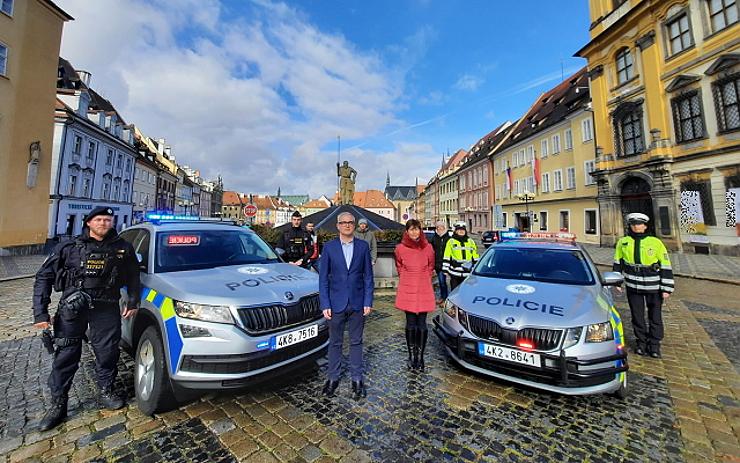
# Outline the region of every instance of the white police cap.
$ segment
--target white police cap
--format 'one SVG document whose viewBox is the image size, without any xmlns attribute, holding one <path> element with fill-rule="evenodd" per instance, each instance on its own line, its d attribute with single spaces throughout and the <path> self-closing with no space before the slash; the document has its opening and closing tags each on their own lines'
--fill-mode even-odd
<svg viewBox="0 0 740 463">
<path fill-rule="evenodd" d="M 639 223 L 645 224 L 649 222 L 649 218 L 646 214 L 640 213 L 631 213 L 626 216 L 626 217 L 628 224 L 641 224 Z"/>
</svg>

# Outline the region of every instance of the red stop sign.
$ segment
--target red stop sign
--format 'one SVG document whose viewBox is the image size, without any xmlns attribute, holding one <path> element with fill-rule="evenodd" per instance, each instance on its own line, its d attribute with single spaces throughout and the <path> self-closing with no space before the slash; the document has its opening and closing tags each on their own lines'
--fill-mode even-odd
<svg viewBox="0 0 740 463">
<path fill-rule="evenodd" d="M 257 208 L 254 204 L 249 204 L 243 207 L 244 215 L 248 217 L 252 217 L 256 216 L 257 212 Z"/>
</svg>

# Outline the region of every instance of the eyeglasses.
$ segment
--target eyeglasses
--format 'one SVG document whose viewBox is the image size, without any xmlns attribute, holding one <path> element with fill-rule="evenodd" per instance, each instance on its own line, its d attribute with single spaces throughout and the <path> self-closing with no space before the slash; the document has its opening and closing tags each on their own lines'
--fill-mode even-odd
<svg viewBox="0 0 740 463">
<path fill-rule="evenodd" d="M 347 226 L 353 225 L 356 223 L 353 221 L 338 221 L 340 222 L 336 222 L 340 225 Z"/>
</svg>

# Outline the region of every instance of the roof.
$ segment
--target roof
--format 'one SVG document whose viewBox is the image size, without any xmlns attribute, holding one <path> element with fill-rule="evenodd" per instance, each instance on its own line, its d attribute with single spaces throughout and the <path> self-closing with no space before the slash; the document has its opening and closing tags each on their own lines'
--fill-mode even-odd
<svg viewBox="0 0 740 463">
<path fill-rule="evenodd" d="M 397 200 L 411 200 L 416 199 L 417 195 L 417 190 L 416 186 L 396 186 L 388 185 L 385 189 L 385 194 L 390 201 Z"/>
<path fill-rule="evenodd" d="M 513 131 L 516 129 L 517 125 L 507 121 L 479 140 L 471 150 L 471 154 L 465 159 L 461 165 L 461 169 L 471 166 L 484 159 L 487 159 L 488 155 Z"/>
<path fill-rule="evenodd" d="M 354 194 L 353 201 L 354 205 L 363 208 L 394 208 L 394 206 L 385 196 L 380 190 L 375 190 L 371 189 L 364 192 L 355 192 Z"/>
<path fill-rule="evenodd" d="M 590 101 L 588 75 L 585 66 L 569 78 L 565 80 L 552 89 L 546 92 L 534 103 L 521 122 L 512 133 L 508 140 L 500 148 L 505 149 L 522 141 L 562 121 L 570 114 L 585 106 Z"/>
<path fill-rule="evenodd" d="M 468 153 L 465 149 L 459 149 L 441 168 L 439 172 L 443 173 L 458 166 L 463 160 L 467 157 Z"/>
<path fill-rule="evenodd" d="M 235 205 L 242 205 L 242 199 L 240 199 L 237 193 L 233 191 L 224 191 L 222 199 L 222 205 L 226 206 Z"/>
<path fill-rule="evenodd" d="M 66 21 L 74 20 L 75 19 L 52 1 L 50 0 L 44 0 L 42 1 L 58 14 Z"/>
<path fill-rule="evenodd" d="M 329 206 L 323 201 L 319 199 L 313 199 L 301 205 L 305 208 L 328 208 Z"/>
<path fill-rule="evenodd" d="M 349 212 L 353 214 L 357 220 L 364 218 L 368 220 L 368 228 L 373 231 L 382 230 L 401 230 L 405 228 L 404 225 L 384 217 L 364 208 L 353 205 L 343 205 L 339 206 L 333 206 L 309 215 L 303 217 L 303 223 L 314 222 L 316 230 L 322 230 L 333 233 L 337 232 L 336 224 L 337 220 L 337 215 L 343 212 Z M 284 231 L 293 225 L 288 223 L 275 228 L 278 232 Z"/>
<path fill-rule="evenodd" d="M 309 195 L 280 195 L 279 198 L 287 202 L 291 205 L 295 206 L 304 205 L 304 203 L 308 202 L 310 198 Z"/>
</svg>

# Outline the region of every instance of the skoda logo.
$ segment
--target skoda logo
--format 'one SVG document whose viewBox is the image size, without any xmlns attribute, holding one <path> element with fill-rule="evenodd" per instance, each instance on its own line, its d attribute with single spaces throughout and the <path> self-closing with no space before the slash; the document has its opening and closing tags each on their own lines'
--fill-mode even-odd
<svg viewBox="0 0 740 463">
<path fill-rule="evenodd" d="M 268 273 L 269 270 L 265 268 L 261 267 L 251 266 L 245 266 L 247 267 L 242 267 L 238 269 L 238 273 L 239 272 L 244 274 L 253 275 Z"/>
<path fill-rule="evenodd" d="M 516 294 L 530 294 L 535 292 L 535 288 L 531 286 L 523 284 L 514 284 L 508 285 L 505 289 L 510 292 Z"/>
<path fill-rule="evenodd" d="M 510 325 L 514 324 L 515 320 L 513 317 L 509 317 L 504 321 L 509 325 Z"/>
<path fill-rule="evenodd" d="M 288 291 L 289 292 L 285 292 L 285 296 L 286 300 L 291 301 L 294 299 L 294 296 L 292 292 Z"/>
</svg>

